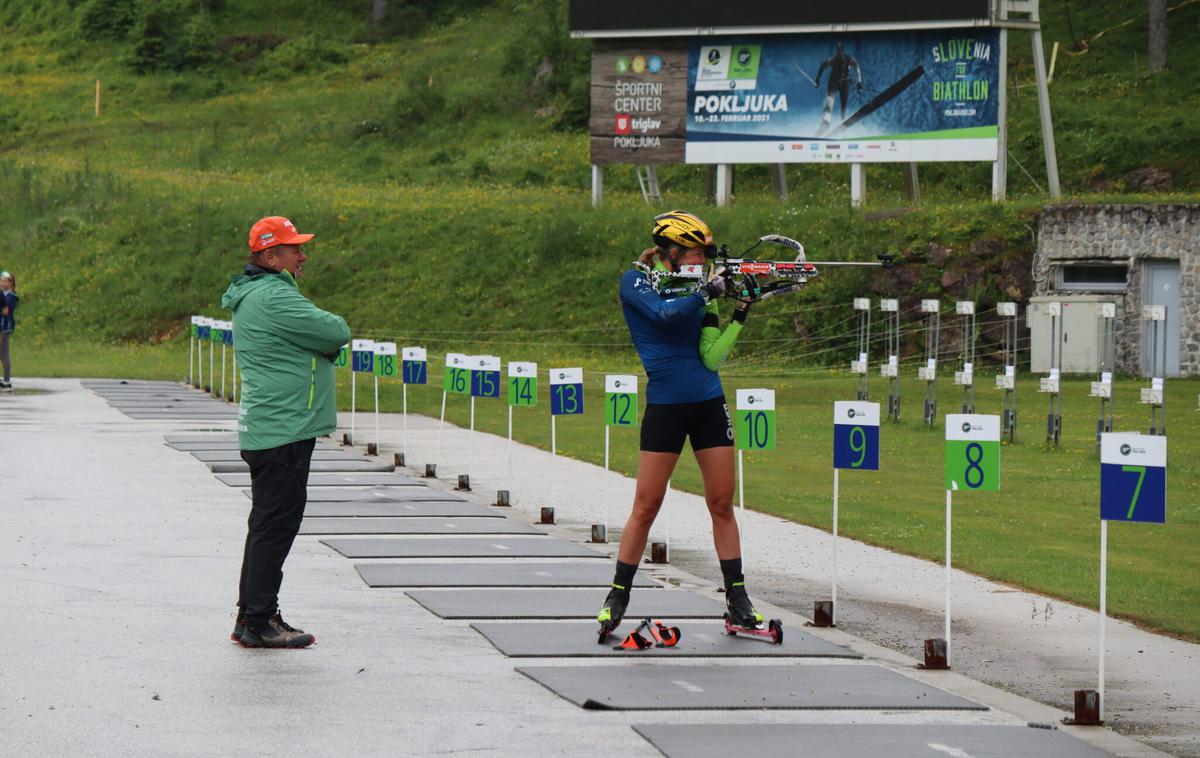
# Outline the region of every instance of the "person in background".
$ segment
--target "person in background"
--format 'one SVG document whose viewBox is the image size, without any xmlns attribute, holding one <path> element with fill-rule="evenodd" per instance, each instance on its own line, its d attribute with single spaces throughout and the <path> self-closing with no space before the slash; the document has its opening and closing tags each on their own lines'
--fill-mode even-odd
<svg viewBox="0 0 1200 758">
<path fill-rule="evenodd" d="M 10 346 L 11 336 L 15 327 L 15 320 L 14 316 L 19 300 L 16 290 L 15 279 L 11 273 L 4 271 L 0 273 L 0 364 L 3 370 L 3 379 L 0 383 L 0 390 L 7 391 L 12 390 L 11 379 L 11 369 Z"/>
</svg>

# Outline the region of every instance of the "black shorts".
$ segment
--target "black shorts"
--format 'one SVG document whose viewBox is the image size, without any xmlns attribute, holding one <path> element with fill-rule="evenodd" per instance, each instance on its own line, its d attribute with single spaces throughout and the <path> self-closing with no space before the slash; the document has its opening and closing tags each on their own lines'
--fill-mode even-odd
<svg viewBox="0 0 1200 758">
<path fill-rule="evenodd" d="M 681 454 L 685 439 L 689 437 L 693 451 L 716 447 L 731 447 L 735 443 L 730 413 L 724 397 L 720 396 L 705 401 L 673 404 L 647 404 L 641 428 L 641 451 Z"/>
</svg>

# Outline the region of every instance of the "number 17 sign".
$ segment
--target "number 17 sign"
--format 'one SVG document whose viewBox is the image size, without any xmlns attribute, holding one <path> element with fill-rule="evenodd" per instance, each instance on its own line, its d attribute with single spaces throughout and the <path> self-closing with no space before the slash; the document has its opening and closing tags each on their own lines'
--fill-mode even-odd
<svg viewBox="0 0 1200 758">
<path fill-rule="evenodd" d="M 1165 523 L 1165 480 L 1167 441 L 1165 437 L 1124 433 L 1103 433 L 1101 441 L 1101 478 L 1100 491 L 1101 511 L 1100 516 L 1102 520 L 1156 523 Z"/>
</svg>

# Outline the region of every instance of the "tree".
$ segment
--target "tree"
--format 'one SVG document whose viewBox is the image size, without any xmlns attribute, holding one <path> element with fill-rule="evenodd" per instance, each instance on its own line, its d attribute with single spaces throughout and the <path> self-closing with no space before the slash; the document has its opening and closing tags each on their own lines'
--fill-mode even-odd
<svg viewBox="0 0 1200 758">
<path fill-rule="evenodd" d="M 1167 68 L 1168 33 L 1166 0 L 1148 0 L 1149 19 L 1148 42 L 1148 59 L 1151 72 L 1158 72 Z"/>
</svg>

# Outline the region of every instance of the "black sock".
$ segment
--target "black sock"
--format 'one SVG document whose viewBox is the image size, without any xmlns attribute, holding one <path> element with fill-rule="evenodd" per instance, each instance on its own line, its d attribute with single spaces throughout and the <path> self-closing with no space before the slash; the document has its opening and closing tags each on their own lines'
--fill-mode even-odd
<svg viewBox="0 0 1200 758">
<path fill-rule="evenodd" d="M 625 563 L 618 560 L 616 564 L 616 569 L 613 582 L 614 587 L 618 587 L 627 591 L 631 589 L 638 566 L 634 564 Z"/>
<path fill-rule="evenodd" d="M 724 580 L 726 590 L 738 583 L 744 583 L 744 577 L 742 571 L 742 559 L 740 557 L 719 561 Z"/>
</svg>

